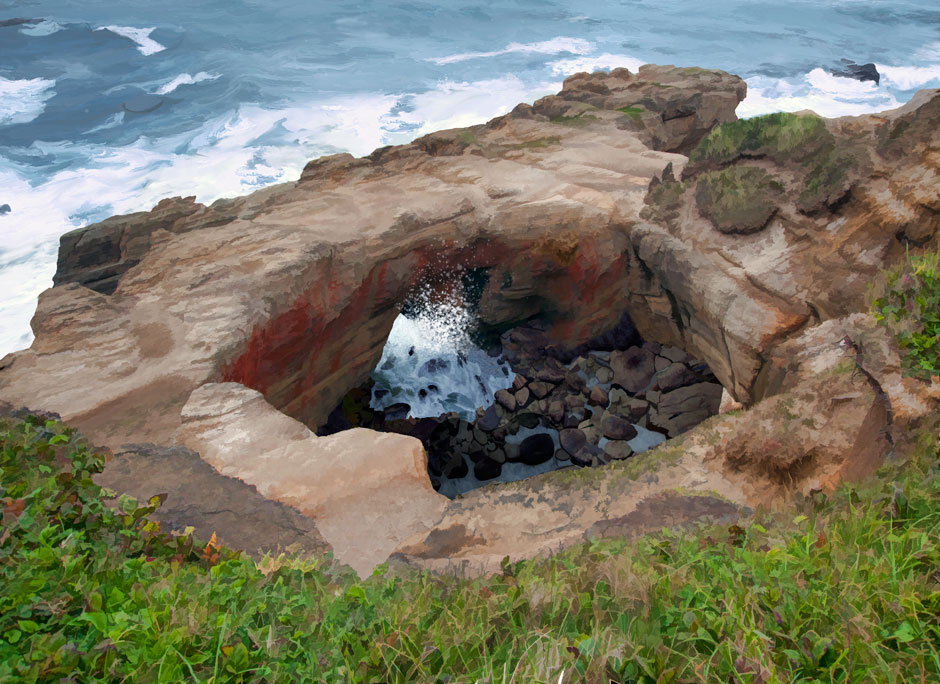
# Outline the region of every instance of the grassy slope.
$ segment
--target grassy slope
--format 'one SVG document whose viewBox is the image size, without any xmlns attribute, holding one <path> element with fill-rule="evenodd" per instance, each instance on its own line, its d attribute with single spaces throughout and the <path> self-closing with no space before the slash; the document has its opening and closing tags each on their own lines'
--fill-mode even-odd
<svg viewBox="0 0 940 684">
<path fill-rule="evenodd" d="M 117 513 L 102 504 L 103 493 L 89 478 L 102 464 L 70 429 L 55 421 L 3 419 L 0 434 L 3 528 L 0 544 L 0 681 L 88 681 L 559 682 L 644 682 L 937 681 L 940 676 L 940 583 L 940 486 L 935 438 L 927 437 L 910 463 L 888 465 L 875 480 L 806 505 L 806 515 L 755 518 L 744 528 L 704 527 L 681 533 L 666 532 L 631 543 L 609 540 L 583 544 L 549 559 L 507 565 L 500 575 L 472 580 L 381 567 L 365 582 L 326 559 L 268 559 L 261 564 L 185 537 L 164 536 L 145 516 L 159 502 L 140 508 L 125 500 Z"/>
</svg>

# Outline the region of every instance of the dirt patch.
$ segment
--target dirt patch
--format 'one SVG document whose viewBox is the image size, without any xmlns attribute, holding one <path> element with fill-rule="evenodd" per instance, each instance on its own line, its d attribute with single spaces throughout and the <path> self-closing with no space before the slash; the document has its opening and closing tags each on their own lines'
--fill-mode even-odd
<svg viewBox="0 0 940 684">
<path fill-rule="evenodd" d="M 700 522 L 729 522 L 743 515 L 748 515 L 750 511 L 719 497 L 704 495 L 684 495 L 679 493 L 667 492 L 646 499 L 640 502 L 634 511 L 624 516 L 598 521 L 585 532 L 586 538 L 603 537 L 634 538 L 659 530 L 664 527 L 677 528 Z"/>
<path fill-rule="evenodd" d="M 134 326 L 133 333 L 138 345 L 141 359 L 149 359 L 162 358 L 172 350 L 172 334 L 170 329 L 167 325 L 157 322 Z"/>
</svg>

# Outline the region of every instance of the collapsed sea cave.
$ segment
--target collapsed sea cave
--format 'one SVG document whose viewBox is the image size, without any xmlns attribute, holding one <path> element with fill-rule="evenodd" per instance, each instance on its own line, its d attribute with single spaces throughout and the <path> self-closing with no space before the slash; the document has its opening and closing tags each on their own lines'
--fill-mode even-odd
<svg viewBox="0 0 940 684">
<path fill-rule="evenodd" d="M 489 268 L 476 268 L 421 283 L 403 303 L 378 361 L 367 381 L 349 390 L 315 432 L 325 436 L 357 427 L 416 436 L 427 450 L 427 471 L 434 489 L 449 499 L 494 481 L 513 481 L 560 468 L 599 466 L 631 457 L 684 432 L 718 412 L 723 388 L 706 364 L 677 347 L 642 339 L 625 309 L 617 325 L 574 348 L 558 347 L 550 338 L 552 311 L 543 311 L 524 320 L 492 326 L 478 316 L 481 295 L 491 275 Z M 511 274 L 501 276 L 511 284 Z"/>
</svg>

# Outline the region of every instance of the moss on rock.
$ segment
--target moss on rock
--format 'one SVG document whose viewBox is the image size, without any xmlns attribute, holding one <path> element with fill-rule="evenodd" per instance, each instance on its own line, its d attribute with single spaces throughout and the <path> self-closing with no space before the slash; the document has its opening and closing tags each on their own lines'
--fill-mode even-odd
<svg viewBox="0 0 940 684">
<path fill-rule="evenodd" d="M 763 169 L 751 166 L 735 166 L 719 171 L 705 173 L 698 178 L 695 196 L 697 206 L 702 215 L 709 219 L 720 232 L 727 234 L 749 234 L 762 230 L 777 210 L 777 201 L 783 190 L 783 186 L 774 177 Z"/>
</svg>

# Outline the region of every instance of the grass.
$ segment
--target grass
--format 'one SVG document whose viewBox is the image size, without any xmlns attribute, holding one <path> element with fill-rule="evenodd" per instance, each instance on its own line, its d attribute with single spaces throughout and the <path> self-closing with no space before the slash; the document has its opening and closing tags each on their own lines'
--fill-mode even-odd
<svg viewBox="0 0 940 684">
<path fill-rule="evenodd" d="M 560 144 L 560 138 L 553 136 L 548 137 L 543 137 L 528 141 L 509 145 L 507 147 L 514 150 L 523 149 L 535 149 L 544 148 Z"/>
<path fill-rule="evenodd" d="M 902 352 L 902 365 L 907 374 L 925 380 L 940 376 L 940 252 L 927 251 L 919 254 L 907 254 L 905 260 L 882 275 L 881 280 L 874 288 L 877 294 L 872 303 L 871 309 L 873 317 L 880 323 L 887 326 L 895 336 Z"/>
<path fill-rule="evenodd" d="M 575 126 L 584 126 L 589 124 L 593 121 L 599 120 L 599 117 L 592 114 L 586 114 L 584 112 L 571 116 L 560 115 L 551 118 L 550 122 L 558 125 Z"/>
<path fill-rule="evenodd" d="M 695 198 L 700 212 L 713 223 L 718 230 L 727 234 L 748 234 L 762 230 L 776 211 L 779 198 L 783 193 L 783 186 L 770 174 L 760 168 L 751 166 L 732 166 L 721 170 L 703 173 L 698 177 Z"/>
<path fill-rule="evenodd" d="M 622 107 L 616 110 L 625 114 L 630 117 L 633 121 L 638 122 L 642 119 L 642 115 L 648 111 L 642 107 L 632 106 Z"/>
<path fill-rule="evenodd" d="M 476 580 L 381 566 L 365 581 L 324 558 L 268 558 L 259 563 L 211 544 L 165 534 L 148 518 L 159 498 L 142 507 L 126 499 L 113 511 L 90 478 L 104 463 L 71 429 L 56 421 L 31 416 L 0 421 L 0 481 L 4 520 L 0 540 L 0 682 L 334 682 L 645 683 L 920 682 L 940 679 L 940 483 L 936 435 L 926 435 L 909 463 L 892 463 L 867 483 L 807 501 L 801 514 L 758 515 L 738 527 L 703 526 L 677 533 L 666 531 L 631 542 L 614 539 L 585 542 L 547 559 L 503 564 L 502 572 Z"/>
<path fill-rule="evenodd" d="M 813 115 L 799 115 L 787 113 L 776 113 L 723 124 L 711 130 L 690 155 L 690 163 L 696 164 L 725 165 L 743 156 L 768 157 L 780 163 L 792 160 L 803 161 L 812 157 L 834 144 L 834 139 L 821 118 Z"/>
</svg>

